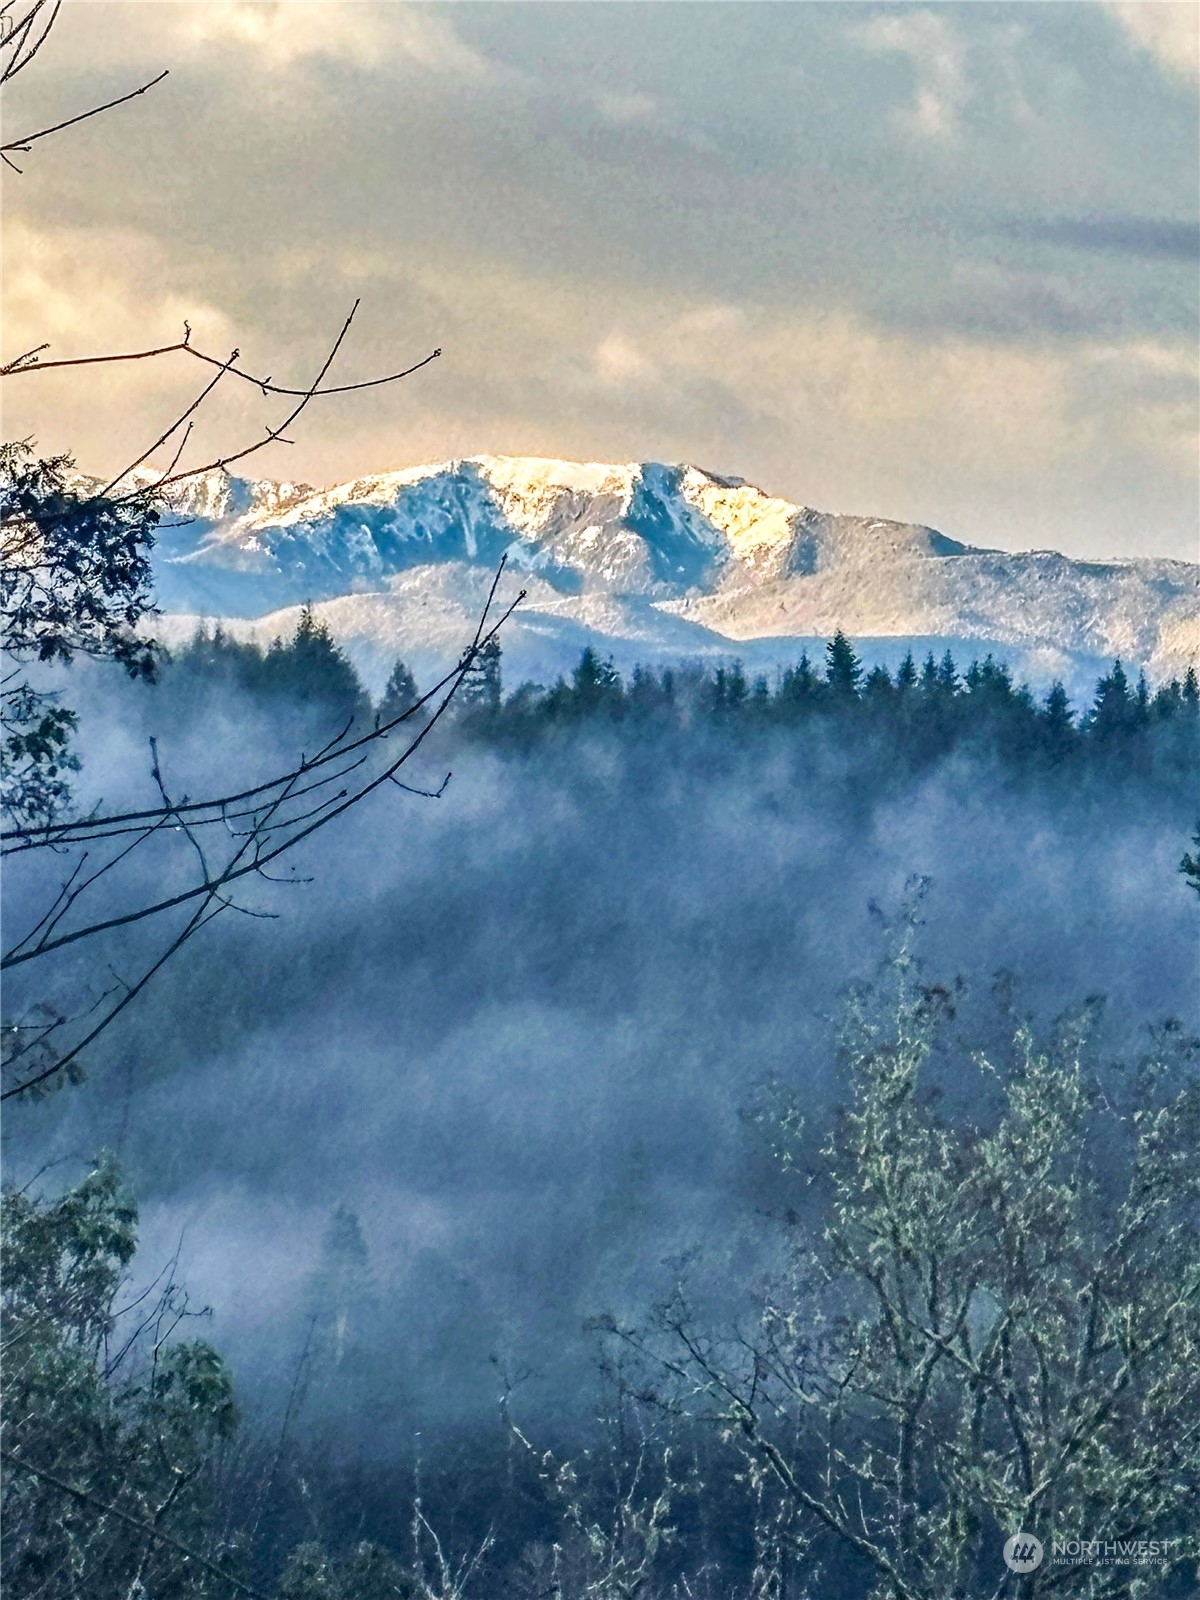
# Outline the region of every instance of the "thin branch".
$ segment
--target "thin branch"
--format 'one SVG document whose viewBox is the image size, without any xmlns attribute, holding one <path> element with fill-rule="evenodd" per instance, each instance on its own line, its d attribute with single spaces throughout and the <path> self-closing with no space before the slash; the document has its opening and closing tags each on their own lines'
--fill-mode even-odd
<svg viewBox="0 0 1200 1600">
<path fill-rule="evenodd" d="M 219 367 L 217 372 L 188 407 L 153 444 L 148 447 L 128 466 L 98 492 L 98 498 L 108 498 L 114 488 L 146 461 L 149 456 L 169 439 L 181 425 L 194 415 L 220 382 L 239 352 L 235 348 L 227 362 Z M 168 471 L 172 472 L 182 451 L 181 445 Z"/>
<path fill-rule="evenodd" d="M 451 677 L 448 689 L 429 721 L 383 771 L 338 802 L 290 833 L 270 849 L 262 850 L 262 838 L 307 771 L 304 765 L 291 774 L 282 791 L 263 807 L 257 825 L 249 830 L 226 867 L 211 878 L 196 841 L 189 836 L 200 857 L 203 881 L 192 888 L 153 905 L 70 932 L 10 959 L 11 966 L 112 928 L 131 924 L 202 897 L 201 903 L 171 943 L 85 1037 L 57 1060 L 0 1094 L 3 1101 L 37 1087 L 65 1070 L 120 1014 L 191 937 L 232 904 L 221 891 L 252 873 L 269 878 L 264 868 L 386 783 L 395 782 L 395 774 L 412 756 L 446 712 L 478 652 L 499 630 L 526 593 L 522 590 L 488 632 L 486 627 L 505 564 L 501 559 L 472 640 Z M 179 815 L 162 785 L 155 757 L 155 776 L 166 801 L 161 818 Z M 322 751 L 322 760 L 337 756 L 333 740 Z"/>
<path fill-rule="evenodd" d="M 160 74 L 139 88 L 54 125 L 6 143 L 0 146 L 0 156 L 12 151 L 27 152 L 33 143 L 76 124 L 103 113 L 142 95 L 166 78 L 169 69 L 164 69 Z"/>
<path fill-rule="evenodd" d="M 162 806 L 47 825 L 23 826 L 0 831 L 4 856 L 32 849 L 56 848 L 93 842 L 127 830 L 129 824 L 148 823 L 167 815 Z M 384 738 L 431 703 L 470 663 L 465 657 L 475 655 L 486 639 L 470 646 L 463 659 L 409 707 L 387 723 L 382 724 L 357 739 L 336 749 L 337 738 L 314 758 L 302 762 L 299 771 L 309 775 Z M 228 812 L 228 808 L 266 796 L 294 774 L 288 773 L 238 792 L 206 801 L 182 802 L 174 809 L 175 816 L 189 816 L 198 825 L 197 813 L 212 810 L 235 818 L 252 814 L 248 812 Z M 526 595 L 522 590 L 502 621 Z M 484 611 L 485 617 L 495 594 L 495 582 Z M 501 622 L 486 637 L 493 638 Z M 208 821 L 225 820 L 219 814 Z M 296 790 L 296 797 L 311 790 Z"/>
<path fill-rule="evenodd" d="M 173 343 L 140 351 L 41 362 L 35 359 L 39 351 L 50 347 L 44 344 L 0 368 L 0 376 L 12 376 L 58 369 L 146 360 L 181 352 L 212 366 L 225 366 L 218 358 L 197 349 L 190 344 L 190 329 L 183 339 Z M 273 383 L 270 377 L 264 379 L 231 365 L 226 368 L 229 374 L 250 384 L 265 395 L 272 394 L 292 398 L 306 396 L 317 398 L 369 389 L 392 383 L 411 375 L 441 357 L 440 346 L 415 363 L 397 372 L 371 379 L 312 390 L 297 389 Z"/>
<path fill-rule="evenodd" d="M 62 0 L 56 0 L 52 13 L 41 32 L 32 45 L 28 44 L 28 36 L 32 31 L 34 22 L 48 0 L 35 0 L 18 23 L 9 25 L 0 40 L 0 49 L 13 49 L 12 57 L 0 74 L 0 83 L 8 82 L 31 63 L 50 33 L 58 16 Z"/>
<path fill-rule="evenodd" d="M 115 1019 L 136 997 L 154 976 L 194 933 L 226 908 L 220 903 L 215 911 L 209 910 L 216 893 L 210 891 L 204 903 L 192 916 L 176 938 L 136 983 L 127 988 L 126 992 L 97 1025 L 75 1046 L 40 1072 L 0 1093 L 0 1102 L 14 1097 L 40 1085 L 64 1071 Z"/>
<path fill-rule="evenodd" d="M 291 443 L 285 436 L 286 431 L 299 417 L 318 391 L 321 383 L 336 357 L 362 301 L 357 297 L 342 327 L 310 388 L 300 392 L 301 397 L 296 405 L 276 428 L 267 428 L 265 438 L 198 467 L 156 479 L 152 493 L 158 494 L 167 486 L 193 478 L 215 470 L 222 470 L 232 463 L 245 458 L 273 442 Z M 129 497 L 118 497 L 118 503 L 144 495 L 145 491 L 139 491 Z"/>
<path fill-rule="evenodd" d="M 43 342 L 20 355 L 11 362 L 0 368 L 0 375 L 12 375 L 24 370 L 31 364 L 35 364 L 37 355 L 43 350 L 50 348 L 49 342 Z"/>
</svg>

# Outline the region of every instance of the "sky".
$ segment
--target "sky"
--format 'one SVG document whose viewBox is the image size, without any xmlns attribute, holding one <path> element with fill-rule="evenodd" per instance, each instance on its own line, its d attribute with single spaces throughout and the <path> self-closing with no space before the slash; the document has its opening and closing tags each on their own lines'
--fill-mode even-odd
<svg viewBox="0 0 1200 1600">
<path fill-rule="evenodd" d="M 1192 4 L 451 4 L 68 0 L 44 50 L 6 90 L 6 141 L 135 87 L 166 66 L 168 79 L 130 104 L 34 145 L 3 178 L 4 358 L 47 340 L 46 359 L 173 343 L 189 321 L 195 345 L 283 383 L 309 383 L 356 298 L 362 303 L 329 380 L 348 382 L 399 369 L 440 347 L 439 359 L 401 384 L 313 404 L 290 432 L 239 470 L 314 483 L 478 453 L 693 462 L 811 506 L 929 523 L 964 541 L 1097 557 L 1140 554 L 1197 558 L 1199 12 Z M 158 437 L 212 375 L 183 355 L 7 381 L 3 432 L 116 473 Z M 284 408 L 226 379 L 199 415 L 181 465 L 199 464 L 278 425 Z"/>
</svg>

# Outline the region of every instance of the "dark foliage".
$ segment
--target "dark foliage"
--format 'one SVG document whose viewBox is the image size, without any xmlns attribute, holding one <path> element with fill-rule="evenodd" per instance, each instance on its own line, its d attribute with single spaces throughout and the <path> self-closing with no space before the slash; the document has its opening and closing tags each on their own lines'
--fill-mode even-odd
<svg viewBox="0 0 1200 1600">
<path fill-rule="evenodd" d="M 71 486 L 72 460 L 67 456 L 39 460 L 26 443 L 0 445 L 0 538 L 4 550 L 0 575 L 0 643 L 7 663 L 0 698 L 5 769 L 0 801 L 11 823 L 28 826 L 51 821 L 69 803 L 71 774 L 78 766 L 70 745 L 78 720 L 52 690 L 29 680 L 25 667 L 67 665 L 78 654 L 116 662 L 133 678 L 153 677 L 157 648 L 138 628 L 152 610 L 150 553 L 160 512 L 142 496 L 133 502 L 83 492 Z"/>
<path fill-rule="evenodd" d="M 1134 688 L 1119 661 L 1098 681 L 1093 704 L 1076 714 L 1061 682 L 1039 698 L 990 655 L 960 671 L 950 652 L 917 667 L 909 653 L 893 674 L 880 664 L 865 673 L 850 641 L 840 632 L 828 643 L 826 672 L 818 675 L 805 655 L 770 682 L 764 675 L 749 683 L 740 662 L 662 668 L 637 665 L 626 683 L 612 663 L 587 646 L 570 676 L 547 688 L 526 682 L 504 695 L 500 644 L 491 640 L 463 679 L 457 722 L 460 737 L 480 739 L 513 753 L 531 752 L 563 738 L 607 731 L 631 743 L 657 739 L 665 750 L 717 753 L 726 738 L 783 737 L 840 751 L 857 783 L 874 793 L 887 793 L 953 756 L 998 763 L 1015 780 L 1108 788 L 1142 780 L 1180 790 L 1194 782 L 1200 762 L 1200 700 L 1194 670 L 1151 691 L 1143 674 Z M 189 645 L 176 654 L 167 676 L 170 692 L 198 711 L 206 685 L 234 685 L 288 713 L 300 709 L 321 713 L 327 726 L 337 717 L 364 716 L 368 701 L 352 666 L 307 607 L 290 642 L 276 641 L 266 652 L 217 628 L 199 630 Z M 408 666 L 397 660 L 375 713 L 382 722 L 410 708 L 419 689 Z"/>
</svg>

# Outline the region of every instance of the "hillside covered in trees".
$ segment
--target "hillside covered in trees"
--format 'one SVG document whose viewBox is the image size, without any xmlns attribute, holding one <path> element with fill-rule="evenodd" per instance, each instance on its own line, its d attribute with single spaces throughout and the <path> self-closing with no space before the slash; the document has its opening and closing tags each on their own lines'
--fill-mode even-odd
<svg viewBox="0 0 1200 1600">
<path fill-rule="evenodd" d="M 402 661 L 374 705 L 327 631 L 306 611 L 292 637 L 265 650 L 205 628 L 140 682 L 77 669 L 80 804 L 125 794 L 147 740 L 183 795 L 247 785 L 278 753 L 372 730 L 419 741 L 398 804 L 362 808 L 292 882 L 239 900 L 254 913 L 205 933 L 86 1058 L 86 1081 L 23 1107 L 9 1148 L 26 1179 L 5 1198 L 8 1402 L 5 1575 L 14 1592 L 60 1600 L 248 1594 L 278 1600 L 867 1600 L 953 1600 L 996 1588 L 1005 1538 L 1016 1528 L 1045 1542 L 1036 1594 L 1184 1596 L 1197 1498 L 1196 1048 L 1188 946 L 1196 899 L 1179 867 L 1194 821 L 1200 712 L 1196 676 L 1153 686 L 1115 661 L 1084 708 L 1016 684 L 1000 661 L 929 660 L 865 672 L 845 635 L 770 680 L 687 664 L 621 676 L 589 650 L 559 683 L 507 685 L 501 641 L 481 647 L 440 720 Z M 1054 1539 L 1071 1530 L 1157 1546 L 1124 1564 L 1052 1557 Z"/>
</svg>

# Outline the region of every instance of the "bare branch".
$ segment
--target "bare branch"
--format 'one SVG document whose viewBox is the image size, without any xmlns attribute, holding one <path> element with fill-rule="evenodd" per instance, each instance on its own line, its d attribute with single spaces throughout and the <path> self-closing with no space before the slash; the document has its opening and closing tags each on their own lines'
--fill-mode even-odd
<svg viewBox="0 0 1200 1600">
<path fill-rule="evenodd" d="M 5 6 L 0 14 L 0 51 L 11 50 L 13 54 L 0 73 L 0 84 L 9 81 L 30 64 L 51 32 L 61 7 L 61 0 L 56 0 L 49 19 L 35 39 L 30 43 L 34 24 L 48 0 L 34 0 L 18 21 L 10 21 L 7 14 L 9 7 Z"/>
<path fill-rule="evenodd" d="M 169 814 L 163 806 L 90 817 L 71 822 L 11 828 L 0 832 L 4 855 L 92 842 L 129 831 L 131 825 L 150 823 Z M 470 645 L 461 660 L 406 710 L 350 743 L 338 746 L 338 736 L 312 760 L 303 760 L 297 770 L 308 776 L 385 738 L 436 700 L 445 687 L 456 680 L 525 596 L 523 589 L 491 631 Z M 254 814 L 253 810 L 237 812 L 229 809 L 265 797 L 294 775 L 289 772 L 238 792 L 204 801 L 180 802 L 170 813 L 181 818 L 187 815 L 194 825 L 240 819 Z M 483 616 L 487 615 L 494 598 L 498 570 Z M 315 783 L 295 792 L 293 798 L 308 793 L 320 785 Z M 345 773 L 339 771 L 321 782 L 335 781 Z M 201 819 L 200 813 L 212 811 L 214 815 Z"/>
<path fill-rule="evenodd" d="M 442 348 L 436 348 L 419 361 L 399 371 L 371 379 L 313 390 L 296 389 L 273 383 L 270 377 L 261 379 L 196 348 L 190 343 L 190 329 L 183 339 L 170 344 L 133 352 L 64 359 L 42 362 L 35 359 L 39 351 L 50 347 L 44 344 L 0 367 L 0 376 L 14 376 L 58 369 L 140 361 L 182 352 L 210 365 L 220 367 L 267 395 L 272 394 L 293 398 L 304 396 L 316 398 L 359 391 L 390 384 L 413 374 L 442 356 Z"/>
<path fill-rule="evenodd" d="M 255 916 L 273 915 L 233 904 L 226 893 L 231 885 L 253 874 L 272 882 L 279 881 L 266 871 L 272 863 L 385 784 L 394 784 L 410 792 L 437 799 L 444 792 L 448 779 L 434 792 L 405 784 L 395 776 L 410 759 L 451 705 L 457 690 L 482 646 L 493 638 L 525 595 L 523 590 L 489 629 L 488 621 L 505 564 L 501 560 L 471 642 L 453 672 L 444 680 L 445 692 L 429 720 L 383 770 L 353 789 L 343 789 L 322 805 L 289 819 L 283 811 L 290 801 L 315 786 L 305 782 L 312 769 L 305 761 L 271 786 L 274 791 L 257 810 L 250 827 L 235 836 L 238 846 L 224 867 L 212 871 L 194 832 L 195 821 L 179 822 L 180 810 L 167 793 L 154 747 L 152 774 L 164 800 L 154 822 L 107 864 L 81 883 L 71 877 L 61 892 L 36 944 L 10 951 L 2 964 L 15 966 L 111 928 L 126 926 L 199 900 L 181 930 L 135 982 L 125 985 L 124 992 L 82 1039 L 63 1054 L 0 1094 L 3 1101 L 36 1088 L 65 1071 L 99 1037 L 194 934 L 227 908 Z M 80 894 L 105 871 L 173 818 L 183 830 L 199 861 L 201 882 L 159 902 L 51 937 Z M 340 760 L 347 752 L 336 747 L 345 730 L 320 751 L 318 761 Z M 376 730 L 364 742 L 384 738 L 391 724 Z M 275 832 L 282 833 L 278 842 L 270 842 Z"/>
<path fill-rule="evenodd" d="M 128 466 L 99 491 L 99 495 L 106 498 L 111 495 L 112 490 L 148 459 L 150 455 L 168 440 L 182 424 L 189 421 L 214 390 L 239 352 L 235 349 L 225 364 L 221 366 L 213 377 L 189 406 L 165 431 Z M 187 433 L 177 451 L 168 473 L 174 470 L 187 438 Z"/>
<path fill-rule="evenodd" d="M 27 152 L 33 143 L 76 124 L 101 114 L 142 95 L 164 80 L 168 74 L 169 69 L 165 69 L 154 78 L 136 89 L 51 126 L 7 143 L 0 145 L 0 155 L 8 159 L 9 152 Z M 10 159 L 8 163 L 17 171 L 21 171 Z"/>
</svg>

